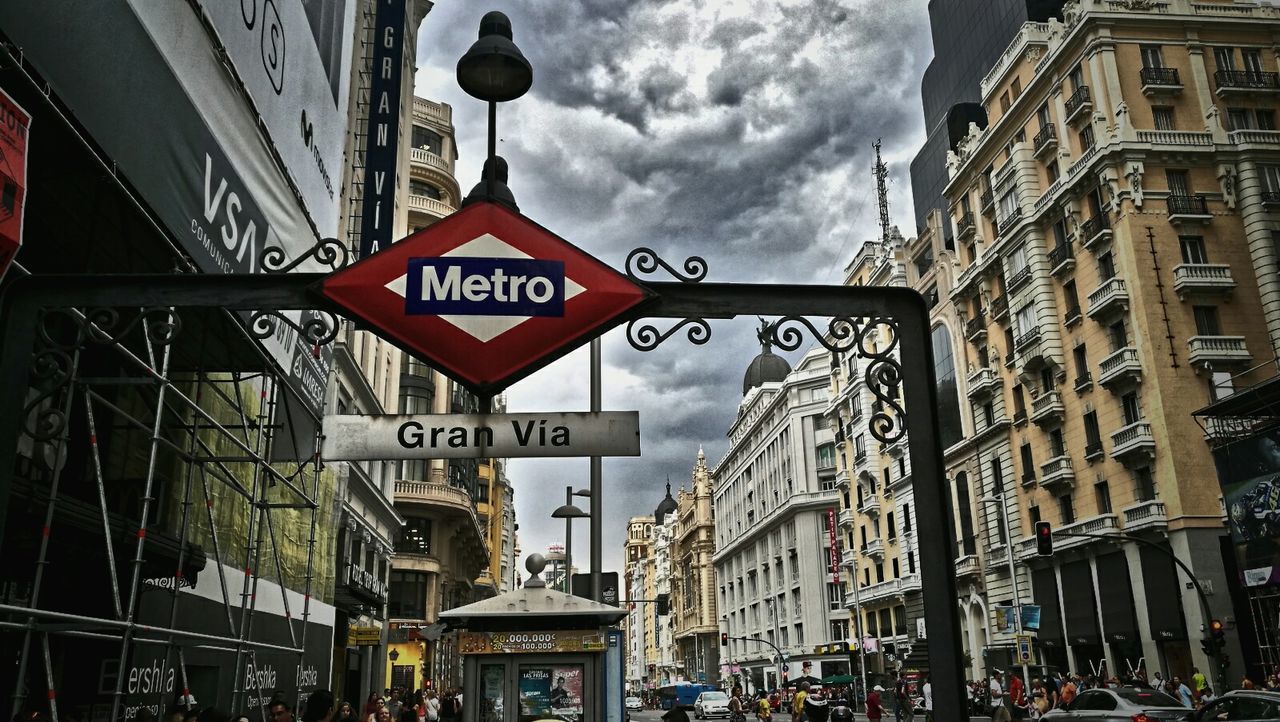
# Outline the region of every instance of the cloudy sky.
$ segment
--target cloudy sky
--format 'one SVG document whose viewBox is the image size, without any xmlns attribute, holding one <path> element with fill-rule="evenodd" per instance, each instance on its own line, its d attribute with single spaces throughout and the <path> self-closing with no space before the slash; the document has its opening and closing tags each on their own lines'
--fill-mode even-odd
<svg viewBox="0 0 1280 722">
<path fill-rule="evenodd" d="M 778 283 L 841 283 L 841 271 L 864 239 L 878 235 L 871 144 L 880 137 L 890 174 L 891 217 L 909 236 L 913 230 L 908 166 L 923 138 L 918 82 L 931 55 L 925 0 L 490 0 L 438 0 L 420 30 L 416 93 L 452 105 L 460 153 L 456 172 L 464 191 L 477 181 L 485 150 L 485 107 L 458 90 L 454 75 L 457 60 L 474 40 L 484 11 L 501 9 L 512 19 L 515 41 L 534 67 L 534 86 L 527 96 L 498 108 L 499 150 L 512 167 L 510 185 L 524 214 L 618 269 L 631 249 L 646 245 L 674 263 L 696 253 L 708 259 L 711 281 Z M 726 433 L 740 401 L 743 370 L 757 352 L 753 318 L 714 322 L 711 343 L 696 347 L 677 335 L 651 353 L 634 351 L 619 328 L 604 337 L 604 408 L 640 410 L 643 457 L 604 460 L 604 567 L 620 569 L 626 519 L 656 507 L 668 475 L 675 489 L 688 484 L 700 445 L 713 466 L 727 450 Z M 564 523 L 549 519 L 568 485 L 587 486 L 588 460 L 511 460 L 522 554 L 564 542 Z M 583 410 L 588 407 L 588 364 L 582 349 L 509 389 L 511 411 Z M 587 521 L 575 525 L 575 566 L 587 570 Z"/>
</svg>

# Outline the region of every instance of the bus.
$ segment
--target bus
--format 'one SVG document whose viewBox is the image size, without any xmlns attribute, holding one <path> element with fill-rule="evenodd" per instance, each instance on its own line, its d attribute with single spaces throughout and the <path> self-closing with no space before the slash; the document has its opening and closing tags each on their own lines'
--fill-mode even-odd
<svg viewBox="0 0 1280 722">
<path fill-rule="evenodd" d="M 692 709 L 697 698 L 702 692 L 717 689 L 713 685 L 693 683 L 686 681 L 683 681 L 661 687 L 657 690 L 660 708 L 664 710 L 669 710 L 676 706 L 687 709 Z"/>
</svg>

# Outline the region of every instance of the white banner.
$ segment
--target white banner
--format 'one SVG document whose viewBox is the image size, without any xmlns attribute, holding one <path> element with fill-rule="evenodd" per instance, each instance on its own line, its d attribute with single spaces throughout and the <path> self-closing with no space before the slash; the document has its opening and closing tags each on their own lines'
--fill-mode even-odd
<svg viewBox="0 0 1280 722">
<path fill-rule="evenodd" d="M 340 210 L 339 200 L 347 117 L 354 4 L 351 0 L 310 1 L 294 0 L 199 0 L 217 38 L 226 51 L 282 159 L 322 237 L 335 237 Z"/>
<path fill-rule="evenodd" d="M 325 417 L 322 456 L 326 461 L 403 460 L 430 458 L 511 458 L 534 457 L 634 456 L 641 454 L 638 411 L 494 414 L 388 415 L 337 415 Z"/>
</svg>

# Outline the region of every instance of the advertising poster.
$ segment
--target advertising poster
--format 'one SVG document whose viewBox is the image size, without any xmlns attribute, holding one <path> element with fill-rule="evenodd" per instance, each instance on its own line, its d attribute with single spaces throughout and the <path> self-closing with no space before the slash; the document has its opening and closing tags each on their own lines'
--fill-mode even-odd
<svg viewBox="0 0 1280 722">
<path fill-rule="evenodd" d="M 501 664 L 488 664 L 480 666 L 481 690 L 480 722 L 501 722 L 504 718 L 504 694 L 505 666 Z"/>
<path fill-rule="evenodd" d="M 1232 443 L 1214 452 L 1227 513 L 1228 525 L 1234 544 L 1245 587 L 1280 584 L 1280 429 Z"/>
<path fill-rule="evenodd" d="M 25 203 L 27 145 L 31 116 L 6 93 L 0 90 L 0 278 L 4 274 L 21 244 L 23 211 Z"/>
<path fill-rule="evenodd" d="M 522 666 L 519 675 L 520 717 L 522 721 L 556 718 L 564 720 L 580 720 L 583 713 L 583 664 L 569 664 L 568 665 Z"/>
</svg>

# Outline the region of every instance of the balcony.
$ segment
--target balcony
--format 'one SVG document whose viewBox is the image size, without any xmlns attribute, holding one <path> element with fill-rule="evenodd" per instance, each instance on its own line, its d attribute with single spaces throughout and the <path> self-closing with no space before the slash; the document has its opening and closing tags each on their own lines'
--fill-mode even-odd
<svg viewBox="0 0 1280 722">
<path fill-rule="evenodd" d="M 840 488 L 849 488 L 851 481 L 850 472 L 846 469 L 842 469 L 837 472 L 836 479 L 836 485 Z"/>
<path fill-rule="evenodd" d="M 880 503 L 878 497 L 874 496 L 869 496 L 864 499 L 861 505 L 857 509 L 858 513 L 869 516 L 878 517 L 880 512 Z"/>
<path fill-rule="evenodd" d="M 1078 393 L 1083 393 L 1092 387 L 1092 376 L 1090 372 L 1084 370 L 1076 379 L 1073 388 Z"/>
<path fill-rule="evenodd" d="M 1015 348 L 1018 353 L 1022 353 L 1037 344 L 1041 340 L 1042 332 L 1038 326 L 1030 329 L 1016 338 L 1014 344 Z"/>
<path fill-rule="evenodd" d="M 1155 443 L 1150 422 L 1146 421 L 1139 421 L 1128 425 L 1111 434 L 1112 447 L 1111 454 L 1112 459 L 1123 460 L 1130 456 L 1154 457 Z"/>
<path fill-rule="evenodd" d="M 851 549 L 847 549 L 841 552 L 841 567 L 856 568 L 857 559 L 856 558 L 857 552 Z"/>
<path fill-rule="evenodd" d="M 1212 217 L 1207 208 L 1207 203 L 1205 195 L 1169 195 L 1167 199 L 1168 219 L 1171 223 L 1196 222 L 1208 222 Z"/>
<path fill-rule="evenodd" d="M 901 579 L 891 579 L 858 589 L 858 601 L 863 605 L 900 596 L 902 594 Z M 849 595 L 850 604 L 854 595 Z"/>
<path fill-rule="evenodd" d="M 1230 364 L 1249 363 L 1252 359 L 1246 345 L 1245 338 L 1240 336 L 1198 335 L 1191 337 L 1188 341 L 1190 353 L 1190 361 L 1192 365 L 1216 368 L 1224 364 Z"/>
<path fill-rule="evenodd" d="M 1217 70 L 1214 75 L 1216 87 L 1216 94 L 1221 98 L 1252 93 L 1274 94 L 1280 91 L 1280 77 L 1277 73 L 1247 70 Z"/>
<path fill-rule="evenodd" d="M 994 209 L 995 202 L 993 190 L 987 189 L 981 194 L 980 201 L 980 208 L 982 213 L 989 215 Z"/>
<path fill-rule="evenodd" d="M 862 555 L 883 561 L 885 552 L 884 545 L 881 539 L 877 538 L 870 541 L 861 548 Z"/>
<path fill-rule="evenodd" d="M 1034 154 L 1037 158 L 1044 153 L 1052 150 L 1058 146 L 1058 140 L 1056 130 L 1053 123 L 1047 123 L 1041 129 L 1034 138 L 1033 142 L 1034 150 Z"/>
<path fill-rule="evenodd" d="M 1093 250 L 1097 244 L 1110 239 L 1112 235 L 1109 219 L 1104 211 L 1100 211 L 1080 224 L 1080 238 L 1082 246 L 1086 249 Z"/>
<path fill-rule="evenodd" d="M 1181 264 L 1173 267 L 1174 281 L 1174 289 L 1183 301 L 1187 295 L 1195 292 L 1230 293 L 1236 286 L 1229 264 Z"/>
<path fill-rule="evenodd" d="M 1180 93 L 1183 87 L 1177 69 L 1171 68 L 1142 68 L 1139 72 L 1142 93 L 1148 96 L 1169 93 L 1175 94 Z"/>
<path fill-rule="evenodd" d="M 1274 207 L 1280 204 L 1280 190 L 1264 190 L 1260 192 L 1260 199 L 1265 207 Z"/>
<path fill-rule="evenodd" d="M 1015 206 L 1008 214 L 998 220 L 997 225 L 997 233 L 1004 234 L 1013 228 L 1022 218 L 1022 210 L 1020 206 Z"/>
<path fill-rule="evenodd" d="M 980 367 L 967 377 L 968 396 L 972 399 L 983 398 L 995 392 L 1001 386 L 1001 379 L 991 367 Z"/>
<path fill-rule="evenodd" d="M 1070 456 L 1061 455 L 1052 458 L 1041 465 L 1041 473 L 1040 486 L 1048 490 L 1056 490 L 1060 488 L 1070 488 L 1074 483 L 1074 472 Z"/>
<path fill-rule="evenodd" d="M 1132 381 L 1136 382 L 1141 381 L 1142 369 L 1137 350 L 1133 347 L 1125 347 L 1118 350 L 1101 360 L 1099 367 L 1098 383 L 1106 388 L 1122 382 Z"/>
<path fill-rule="evenodd" d="M 411 162 L 432 168 L 444 174 L 449 178 L 453 178 L 453 172 L 449 167 L 448 163 L 442 158 L 429 150 L 422 148 L 413 148 L 411 151 Z"/>
<path fill-rule="evenodd" d="M 986 336 L 986 329 L 987 325 L 985 316 L 982 312 L 978 312 L 971 318 L 966 321 L 965 328 L 966 339 L 976 343 Z"/>
<path fill-rule="evenodd" d="M 1070 327 L 1082 320 L 1082 312 L 1080 306 L 1077 304 L 1068 308 L 1064 315 L 1064 324 L 1068 327 Z"/>
<path fill-rule="evenodd" d="M 854 517 L 854 511 L 851 509 L 841 509 L 838 513 L 838 526 L 842 528 L 852 528 L 855 520 Z"/>
<path fill-rule="evenodd" d="M 1038 425 L 1043 425 L 1056 420 L 1061 420 L 1065 413 L 1065 409 L 1061 394 L 1056 391 L 1050 391 L 1042 394 L 1032 399 L 1031 421 Z"/>
<path fill-rule="evenodd" d="M 1027 413 L 1024 407 L 1016 410 L 1013 416 L 1013 424 L 1016 426 L 1024 425 L 1027 421 Z M 1034 481 L 1034 477 L 1030 480 Z"/>
<path fill-rule="evenodd" d="M 1057 245 L 1049 251 L 1048 256 L 1050 265 L 1051 273 L 1056 276 L 1071 271 L 1075 265 L 1075 261 L 1072 246 L 1070 240 Z"/>
<path fill-rule="evenodd" d="M 1007 283 L 1007 290 L 1011 292 L 1016 290 L 1027 283 L 1031 278 L 1031 267 L 1028 265 L 1015 270 L 1008 276 Z"/>
<path fill-rule="evenodd" d="M 424 195 L 414 194 L 409 194 L 409 209 L 412 211 L 423 212 L 437 217 L 438 218 L 443 218 L 453 213 L 455 209 L 443 201 L 437 200 Z"/>
<path fill-rule="evenodd" d="M 1082 113 L 1086 113 L 1092 110 L 1092 104 L 1090 92 L 1088 86 L 1080 86 L 1065 102 L 1066 122 L 1070 123 L 1077 119 Z"/>
<path fill-rule="evenodd" d="M 962 557 L 956 560 L 956 570 L 955 575 L 958 580 L 968 577 L 977 577 L 981 571 L 978 556 L 970 554 Z"/>
<path fill-rule="evenodd" d="M 991 299 L 989 306 L 992 319 L 999 321 L 1008 319 L 1008 302 L 1007 295 L 1001 295 Z"/>
<path fill-rule="evenodd" d="M 1144 529 L 1167 528 L 1168 521 L 1164 501 L 1151 500 L 1138 503 L 1125 508 L 1121 512 L 1124 518 L 1124 531 L 1132 532 Z"/>
<path fill-rule="evenodd" d="M 1087 314 L 1095 320 L 1100 316 L 1128 308 L 1129 298 L 1124 280 L 1118 277 L 1113 277 L 1104 281 L 1093 291 L 1088 295 L 1088 303 Z"/>
<path fill-rule="evenodd" d="M 966 211 L 956 222 L 956 230 L 957 238 L 963 240 L 974 235 L 976 231 L 976 225 L 974 217 L 971 212 Z"/>
</svg>

